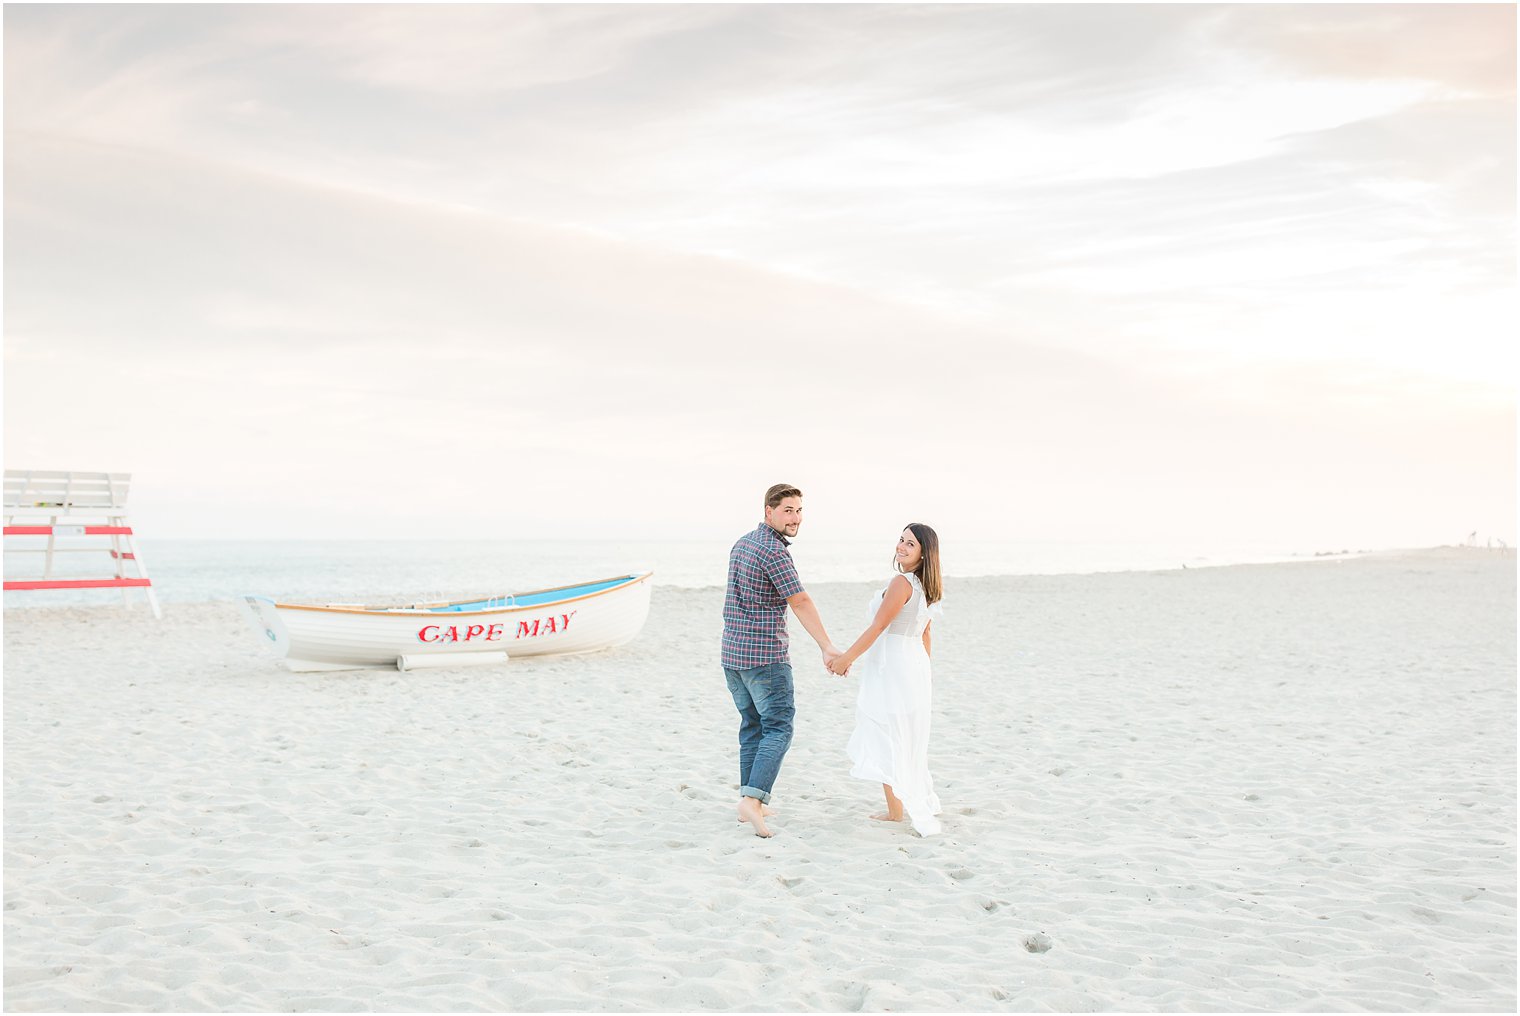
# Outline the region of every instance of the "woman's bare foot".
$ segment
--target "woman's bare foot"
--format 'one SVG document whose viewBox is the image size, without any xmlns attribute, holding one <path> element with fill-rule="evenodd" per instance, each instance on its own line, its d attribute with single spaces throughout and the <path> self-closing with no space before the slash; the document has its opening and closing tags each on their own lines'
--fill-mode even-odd
<svg viewBox="0 0 1520 1016">
<path fill-rule="evenodd" d="M 889 784 L 882 784 L 887 808 L 885 812 L 874 814 L 869 817 L 874 820 L 898 822 L 903 820 L 904 814 L 904 807 L 902 801 L 896 797 Z"/>
<path fill-rule="evenodd" d="M 742 797 L 738 805 L 738 814 L 740 822 L 747 822 L 753 826 L 756 836 L 768 838 L 773 835 L 764 822 L 763 806 L 757 799 L 749 797 Z"/>
</svg>

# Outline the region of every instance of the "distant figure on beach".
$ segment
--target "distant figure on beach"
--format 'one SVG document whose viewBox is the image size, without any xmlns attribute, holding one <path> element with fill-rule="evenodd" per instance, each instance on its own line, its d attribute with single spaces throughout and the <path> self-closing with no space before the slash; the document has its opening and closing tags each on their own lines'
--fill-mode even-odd
<svg viewBox="0 0 1520 1016">
<path fill-rule="evenodd" d="M 751 825 L 758 837 L 772 836 L 764 817 L 775 813 L 768 806 L 777 775 L 792 737 L 794 713 L 792 669 L 789 662 L 786 611 L 789 605 L 821 649 L 825 668 L 840 654 L 828 637 L 815 604 L 804 589 L 788 549 L 801 524 L 802 491 L 788 484 L 775 484 L 765 493 L 763 521 L 755 530 L 740 537 L 731 549 L 724 605 L 721 661 L 733 701 L 740 715 L 739 739 L 740 787 L 738 819 Z"/>
<path fill-rule="evenodd" d="M 938 534 L 927 525 L 912 522 L 902 532 L 894 555 L 895 576 L 870 601 L 871 622 L 852 646 L 826 665 L 841 676 L 859 661 L 856 726 L 846 749 L 852 763 L 851 776 L 882 783 L 887 809 L 870 817 L 882 821 L 901 821 L 906 817 L 922 837 L 939 833 L 941 806 L 928 765 L 932 686 L 930 655 L 932 621 L 943 612 Z"/>
</svg>

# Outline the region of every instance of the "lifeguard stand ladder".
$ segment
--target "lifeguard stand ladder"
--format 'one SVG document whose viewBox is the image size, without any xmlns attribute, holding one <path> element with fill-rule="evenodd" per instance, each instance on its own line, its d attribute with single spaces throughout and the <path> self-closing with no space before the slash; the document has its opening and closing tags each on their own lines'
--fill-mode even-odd
<svg viewBox="0 0 1520 1016">
<path fill-rule="evenodd" d="M 10 537 L 46 537 L 45 547 L 6 547 L 7 552 L 45 554 L 41 579 L 3 581 L 4 590 L 122 588 L 124 601 L 129 602 L 130 588 L 143 588 L 155 617 L 161 619 L 161 611 L 127 517 L 126 502 L 132 474 L 66 471 L 5 470 L 4 478 L 4 534 L 10 544 Z M 114 563 L 115 576 L 103 578 L 53 578 L 55 555 L 70 552 L 101 553 L 109 551 Z M 57 546 L 57 537 L 109 536 L 109 547 Z M 128 561 L 135 567 L 136 578 L 125 574 Z"/>
</svg>

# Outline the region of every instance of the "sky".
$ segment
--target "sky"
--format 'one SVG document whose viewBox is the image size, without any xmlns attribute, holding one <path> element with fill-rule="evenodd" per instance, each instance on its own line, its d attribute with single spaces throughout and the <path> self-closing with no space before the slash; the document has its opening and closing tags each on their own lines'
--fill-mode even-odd
<svg viewBox="0 0 1520 1016">
<path fill-rule="evenodd" d="M 804 489 L 804 537 L 891 540 L 906 521 L 930 522 L 945 539 L 1277 545 L 1302 550 L 1429 546 L 1479 533 L 1513 542 L 1516 511 L 1516 30 L 1514 5 L 1005 5 L 4 6 L 4 452 L 6 468 L 133 471 L 135 524 L 142 537 L 723 539 L 756 524 L 764 488 L 783 480 Z"/>
</svg>

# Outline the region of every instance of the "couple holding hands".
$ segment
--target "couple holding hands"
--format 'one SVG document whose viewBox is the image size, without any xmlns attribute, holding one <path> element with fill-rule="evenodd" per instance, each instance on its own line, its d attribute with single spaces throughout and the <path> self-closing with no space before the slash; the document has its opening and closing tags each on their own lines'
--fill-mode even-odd
<svg viewBox="0 0 1520 1016">
<path fill-rule="evenodd" d="M 871 599 L 869 623 L 858 639 L 841 653 L 829 639 L 815 604 L 803 587 L 788 549 L 801 524 L 802 492 L 789 484 L 776 484 L 765 493 L 764 522 L 738 540 L 731 549 L 723 614 L 722 665 L 739 715 L 739 817 L 764 838 L 772 835 L 765 821 L 772 789 L 794 730 L 793 677 L 788 655 L 787 607 L 822 649 L 824 666 L 839 677 L 854 671 L 860 680 L 856 725 L 847 747 L 853 776 L 882 784 L 887 808 L 872 819 L 909 822 L 924 837 L 940 831 L 938 802 L 927 760 L 931 705 L 930 625 L 942 610 L 938 538 L 931 527 L 913 522 L 901 532 L 894 558 L 895 576 Z"/>
</svg>

